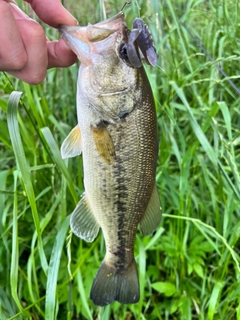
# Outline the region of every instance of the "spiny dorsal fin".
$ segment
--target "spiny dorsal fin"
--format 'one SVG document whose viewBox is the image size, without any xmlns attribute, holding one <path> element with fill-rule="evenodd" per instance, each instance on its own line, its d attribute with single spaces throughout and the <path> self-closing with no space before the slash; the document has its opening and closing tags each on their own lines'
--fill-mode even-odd
<svg viewBox="0 0 240 320">
<path fill-rule="evenodd" d="M 115 149 L 113 143 L 112 138 L 109 132 L 106 127 L 102 126 L 101 127 L 97 127 L 91 126 L 91 129 L 95 143 L 98 153 L 107 164 L 113 164 L 115 160 Z"/>
<path fill-rule="evenodd" d="M 81 134 L 79 126 L 77 124 L 77 126 L 73 128 L 69 134 L 65 139 L 62 144 L 61 149 L 61 155 L 63 159 L 74 157 L 80 155 L 82 151 L 81 144 Z"/>
<path fill-rule="evenodd" d="M 88 242 L 92 242 L 97 236 L 99 230 L 99 226 L 93 214 L 87 198 L 84 193 L 83 196 L 73 212 L 70 219 L 70 223 L 71 229 L 75 235 Z"/>
<path fill-rule="evenodd" d="M 153 233 L 157 228 L 160 222 L 161 218 L 161 210 L 159 197 L 156 185 L 155 185 L 151 196 L 145 213 L 140 223 L 140 229 L 143 235 L 147 235 Z"/>
</svg>

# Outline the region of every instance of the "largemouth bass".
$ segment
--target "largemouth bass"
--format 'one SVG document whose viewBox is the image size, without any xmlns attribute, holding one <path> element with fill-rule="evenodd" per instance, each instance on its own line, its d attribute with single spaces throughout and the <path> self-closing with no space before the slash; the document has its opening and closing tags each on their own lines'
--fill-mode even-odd
<svg viewBox="0 0 240 320">
<path fill-rule="evenodd" d="M 157 126 L 154 102 L 151 88 L 143 67 L 139 63 L 145 54 L 147 61 L 155 60 L 150 33 L 140 25 L 140 29 L 131 32 L 126 26 L 123 11 L 115 16 L 102 22 L 84 27 L 60 26 L 60 33 L 68 45 L 77 55 L 81 63 L 79 71 L 77 90 L 77 107 L 78 123 L 63 142 L 61 152 L 63 158 L 72 157 L 82 154 L 83 159 L 85 192 L 71 216 L 70 223 L 73 233 L 79 237 L 89 242 L 94 241 L 101 227 L 106 245 L 106 255 L 94 280 L 91 290 L 90 297 L 96 305 L 105 306 L 116 300 L 123 304 L 139 302 L 139 286 L 138 275 L 134 255 L 134 242 L 138 225 L 144 235 L 150 234 L 157 228 L 161 218 L 161 212 L 159 198 L 155 182 L 155 178 L 158 149 Z M 142 55 L 137 49 L 142 47 Z M 128 52 L 131 57 L 131 62 L 128 58 Z M 138 37 L 142 32 L 142 38 Z"/>
</svg>

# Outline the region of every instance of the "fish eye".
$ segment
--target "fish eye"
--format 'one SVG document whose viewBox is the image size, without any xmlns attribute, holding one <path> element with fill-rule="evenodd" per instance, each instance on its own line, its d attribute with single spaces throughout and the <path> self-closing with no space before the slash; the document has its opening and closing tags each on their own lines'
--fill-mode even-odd
<svg viewBox="0 0 240 320">
<path fill-rule="evenodd" d="M 122 43 L 119 49 L 119 54 L 121 59 L 127 61 L 128 61 L 127 45 L 124 43 Z"/>
</svg>

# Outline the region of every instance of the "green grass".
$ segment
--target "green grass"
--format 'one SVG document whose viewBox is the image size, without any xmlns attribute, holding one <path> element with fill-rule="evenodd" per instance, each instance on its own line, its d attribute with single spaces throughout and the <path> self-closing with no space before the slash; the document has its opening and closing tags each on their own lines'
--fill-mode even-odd
<svg viewBox="0 0 240 320">
<path fill-rule="evenodd" d="M 122 305 L 115 303 L 105 308 L 95 307 L 89 298 L 91 284 L 104 255 L 104 242 L 101 235 L 91 245 L 80 240 L 69 232 L 69 216 L 79 199 L 83 190 L 81 157 L 65 161 L 60 158 L 59 147 L 67 134 L 76 124 L 75 96 L 78 65 L 62 70 L 50 69 L 46 79 L 41 85 L 30 86 L 2 73 L 0 77 L 0 232 L 0 319 L 151 319 L 187 319 L 231 320 L 240 319 L 240 150 L 240 97 L 194 42 L 179 21 L 183 22 L 200 41 L 209 53 L 225 71 L 231 80 L 240 87 L 239 77 L 240 44 L 239 1 L 172 1 L 140 0 L 125 8 L 129 27 L 136 16 L 140 16 L 149 24 L 159 55 L 159 65 L 155 68 L 146 68 L 153 90 L 157 108 L 160 146 L 156 179 L 163 209 L 163 217 L 161 225 L 153 237 L 137 235 L 135 250 L 141 286 L 141 301 L 135 305 Z M 83 24 L 97 22 L 106 16 L 110 17 L 120 10 L 124 3 L 117 1 L 82 1 L 78 3 L 71 0 L 63 2 Z M 56 37 L 58 33 L 46 27 L 46 31 L 50 39 Z M 23 92 L 20 100 L 20 94 L 12 91 Z"/>
</svg>

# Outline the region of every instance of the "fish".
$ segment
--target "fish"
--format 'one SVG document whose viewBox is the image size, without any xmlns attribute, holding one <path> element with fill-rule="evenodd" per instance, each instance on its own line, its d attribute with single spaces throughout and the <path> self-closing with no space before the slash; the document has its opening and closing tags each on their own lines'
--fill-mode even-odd
<svg viewBox="0 0 240 320">
<path fill-rule="evenodd" d="M 128 51 L 134 46 L 138 52 L 138 44 L 134 41 L 127 42 L 132 33 L 126 25 L 124 13 L 120 11 L 117 15 L 93 25 L 81 26 L 70 26 L 60 25 L 59 30 L 62 37 L 81 62 L 79 70 L 77 86 L 77 124 L 62 143 L 61 154 L 63 159 L 82 155 L 84 175 L 84 192 L 80 201 L 72 213 L 70 219 L 70 225 L 73 233 L 88 242 L 94 241 L 101 229 L 105 240 L 106 252 L 104 259 L 95 277 L 91 288 L 90 297 L 94 304 L 98 306 L 105 306 L 115 301 L 124 304 L 133 304 L 139 302 L 140 292 L 138 274 L 134 253 L 134 243 L 138 227 L 143 235 L 148 235 L 153 233 L 159 225 L 161 218 L 161 210 L 158 192 L 155 179 L 158 154 L 158 140 L 156 112 L 152 90 L 143 66 L 135 66 L 128 58 Z M 144 46 L 144 38 L 140 42 L 143 51 L 150 46 Z M 149 37 L 149 31 L 144 30 L 145 36 Z M 137 53 L 133 53 L 132 57 L 136 57 Z"/>
</svg>

